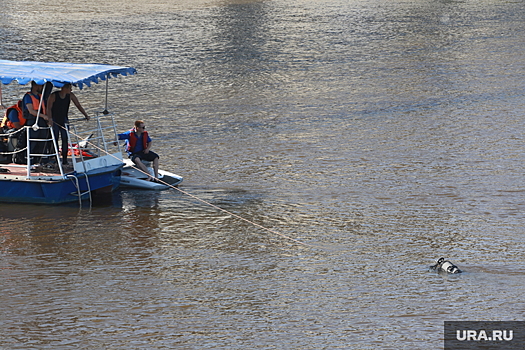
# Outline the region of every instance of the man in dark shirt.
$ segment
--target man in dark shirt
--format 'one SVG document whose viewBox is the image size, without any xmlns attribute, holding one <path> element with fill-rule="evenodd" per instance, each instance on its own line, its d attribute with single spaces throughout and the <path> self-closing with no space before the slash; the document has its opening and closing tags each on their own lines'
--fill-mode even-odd
<svg viewBox="0 0 525 350">
<path fill-rule="evenodd" d="M 58 144 L 59 135 L 62 142 L 61 144 L 63 164 L 67 165 L 68 144 L 68 140 L 66 128 L 66 124 L 68 123 L 68 113 L 71 100 L 88 121 L 89 120 L 89 116 L 81 105 L 76 96 L 72 91 L 72 85 L 68 83 L 62 87 L 60 91 L 57 91 L 51 94 L 48 99 L 48 113 L 53 121 L 53 130 L 57 144 Z"/>
</svg>

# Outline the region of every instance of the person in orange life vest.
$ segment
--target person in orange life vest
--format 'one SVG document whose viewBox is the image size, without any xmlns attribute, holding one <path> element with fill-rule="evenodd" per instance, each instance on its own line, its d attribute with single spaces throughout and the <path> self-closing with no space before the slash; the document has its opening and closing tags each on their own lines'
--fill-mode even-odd
<svg viewBox="0 0 525 350">
<path fill-rule="evenodd" d="M 23 116 L 26 120 L 26 126 L 33 126 L 37 121 L 37 115 L 39 116 L 38 121 L 38 126 L 43 127 L 52 125 L 52 120 L 46 113 L 45 101 L 41 101 L 41 97 L 43 89 L 43 85 L 39 85 L 35 81 L 31 81 L 31 91 L 25 94 L 23 98 Z M 43 129 L 33 130 L 31 127 L 29 135 L 31 139 L 47 139 L 49 134 L 49 129 Z M 42 154 L 45 147 L 45 142 L 33 141 L 30 148 L 30 153 Z"/>
<path fill-rule="evenodd" d="M 68 143 L 68 139 L 65 124 L 68 123 L 68 115 L 70 103 L 72 101 L 81 113 L 85 116 L 86 120 L 90 119 L 88 115 L 78 100 L 76 96 L 72 91 L 72 84 L 67 83 L 63 85 L 60 91 L 53 92 L 49 97 L 47 102 L 48 110 L 48 115 L 53 119 L 53 130 L 57 144 L 58 144 L 59 135 L 62 141 L 61 143 L 63 164 L 67 166 Z"/>
<path fill-rule="evenodd" d="M 4 128 L 8 130 L 15 129 L 13 130 L 18 130 L 25 125 L 26 120 L 23 116 L 22 105 L 22 101 L 20 100 L 14 105 L 6 109 L 5 115 L 0 126 L 0 127 Z"/>
<path fill-rule="evenodd" d="M 26 125 L 31 126 L 35 124 L 39 108 L 40 109 L 39 120 L 38 125 L 43 127 L 47 126 L 51 123 L 51 119 L 46 113 L 46 108 L 44 100 L 40 105 L 43 85 L 39 85 L 33 81 L 31 83 L 31 91 L 25 94 L 23 98 L 23 114 L 26 121 Z"/>
<path fill-rule="evenodd" d="M 156 153 L 150 150 L 152 141 L 145 129 L 145 125 L 143 121 L 137 120 L 134 125 L 134 128 L 126 132 L 117 135 L 119 140 L 126 140 L 126 150 L 132 161 L 136 164 L 138 168 L 147 173 L 149 172 L 141 160 L 152 161 L 153 163 L 154 174 L 155 178 L 150 177 L 149 181 L 157 181 L 158 177 L 159 157 Z"/>
</svg>

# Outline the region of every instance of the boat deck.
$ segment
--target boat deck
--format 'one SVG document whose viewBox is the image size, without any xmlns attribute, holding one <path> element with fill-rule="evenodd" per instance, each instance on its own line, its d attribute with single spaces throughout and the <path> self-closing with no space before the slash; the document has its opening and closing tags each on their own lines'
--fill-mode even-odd
<svg viewBox="0 0 525 350">
<path fill-rule="evenodd" d="M 9 164 L 0 164 L 0 179 L 24 178 L 27 177 L 27 166 L 23 164 L 7 163 Z M 50 177 L 61 176 L 60 171 L 56 163 L 50 164 L 42 166 L 43 165 L 33 166 L 31 173 L 31 177 Z M 64 174 L 73 173 L 73 167 L 70 163 L 69 165 L 63 166 L 63 170 Z"/>
</svg>

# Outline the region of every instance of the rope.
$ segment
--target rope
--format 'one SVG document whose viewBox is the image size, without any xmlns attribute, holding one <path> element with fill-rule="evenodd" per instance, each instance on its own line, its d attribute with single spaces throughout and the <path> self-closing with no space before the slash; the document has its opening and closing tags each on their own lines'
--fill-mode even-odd
<svg viewBox="0 0 525 350">
<path fill-rule="evenodd" d="M 17 134 L 22 132 L 24 128 L 23 127 L 19 129 L 14 131 L 2 134 L 0 134 L 0 137 L 8 138 L 9 136 L 13 136 Z"/>
<path fill-rule="evenodd" d="M 313 247 L 313 245 L 306 243 L 288 236 L 269 228 L 263 226 L 243 217 L 238 215 L 202 199 L 190 193 L 180 189 L 177 187 L 165 182 L 160 179 L 156 179 L 161 183 L 172 189 L 176 190 L 198 201 L 216 209 L 245 222 L 271 233 L 296 243 L 304 246 Z M 97 146 L 88 140 L 86 140 L 88 144 L 92 145 L 95 148 L 120 161 L 120 159 L 111 154 L 107 152 L 103 149 Z M 149 177 L 151 175 L 138 168 L 132 165 L 132 169 L 133 168 L 146 175 Z M 81 137 L 70 130 L 68 132 L 79 138 Z M 79 152 L 81 152 L 80 147 L 77 145 L 79 148 Z M 61 127 L 65 129 L 63 126 L 59 125 Z"/>
<path fill-rule="evenodd" d="M 175 189 L 184 194 L 216 209 L 234 217 L 240 220 L 244 221 L 269 232 L 280 236 L 284 238 L 299 244 L 312 247 L 312 245 L 303 242 L 263 226 L 245 218 L 231 212 L 204 200 L 194 195 L 182 190 L 163 181 L 159 179 L 157 180 L 171 188 Z M 139 168 L 138 170 L 142 172 Z M 133 168 L 138 169 L 134 167 L 134 165 Z"/>
<path fill-rule="evenodd" d="M 11 155 L 19 153 L 27 150 L 27 147 L 24 148 L 17 151 L 9 152 L 0 152 L 0 155 Z M 45 156 L 47 156 L 47 154 L 42 155 Z"/>
<path fill-rule="evenodd" d="M 25 127 L 23 127 L 18 130 L 14 131 L 10 133 L 2 134 L 0 134 L 0 138 L 5 137 L 9 138 L 10 137 L 14 137 L 14 135 L 18 134 L 24 131 Z M 26 147 L 16 150 L 16 149 L 12 152 L 0 152 L 0 155 L 13 155 L 18 153 L 25 152 L 27 149 L 27 145 Z M 32 141 L 36 141 L 47 142 L 53 140 L 51 139 L 32 139 Z M 33 156 L 49 157 L 49 154 L 33 154 Z M 51 127 L 38 127 L 41 129 L 51 129 Z M 20 135 L 16 137 L 20 137 Z"/>
<path fill-rule="evenodd" d="M 13 137 L 17 134 L 21 133 L 24 129 L 25 128 L 21 128 L 21 129 L 8 133 L 2 134 L 0 134 L 0 142 L 3 142 L 3 139 Z M 26 146 L 25 148 L 17 151 L 9 152 L 0 152 L 0 155 L 12 155 L 26 150 L 27 148 Z"/>
</svg>

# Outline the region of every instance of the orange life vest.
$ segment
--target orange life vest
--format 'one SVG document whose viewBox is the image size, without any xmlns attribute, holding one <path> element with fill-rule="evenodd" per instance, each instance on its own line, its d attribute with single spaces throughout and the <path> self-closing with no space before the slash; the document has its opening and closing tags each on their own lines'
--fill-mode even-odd
<svg viewBox="0 0 525 350">
<path fill-rule="evenodd" d="M 34 110 L 38 111 L 38 108 L 35 108 L 35 106 L 40 108 L 41 107 L 40 113 L 44 114 L 48 114 L 46 112 L 46 107 L 44 101 L 42 101 L 42 105 L 40 105 L 40 99 L 32 94 L 33 93 L 29 93 L 30 98 L 31 97 L 33 108 Z"/>
<path fill-rule="evenodd" d="M 137 136 L 134 129 L 130 129 L 130 135 L 128 145 L 127 152 L 133 153 L 134 150 L 137 142 L 139 138 Z M 143 131 L 142 136 L 143 146 L 143 150 L 147 148 L 147 145 L 148 135 L 147 131 Z"/>
<path fill-rule="evenodd" d="M 18 113 L 18 117 L 20 125 L 20 126 L 24 126 L 26 122 L 26 120 L 24 117 L 22 109 L 22 102 L 20 99 L 16 104 L 10 107 L 6 110 L 5 115 L 0 125 L 0 127 L 2 127 L 6 126 L 10 129 L 16 128 L 15 127 L 15 125 L 10 121 L 8 117 L 9 113 L 13 110 L 16 110 Z"/>
</svg>

